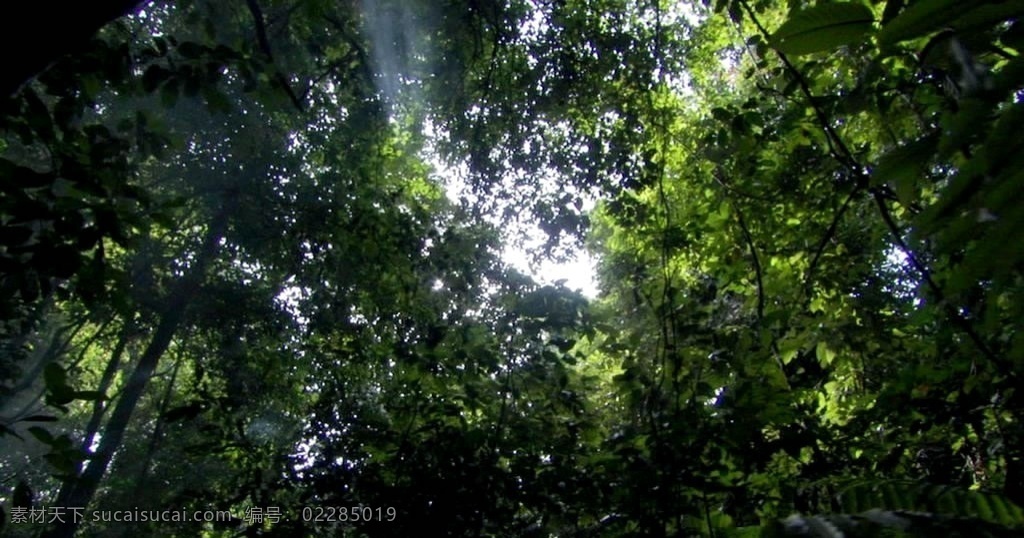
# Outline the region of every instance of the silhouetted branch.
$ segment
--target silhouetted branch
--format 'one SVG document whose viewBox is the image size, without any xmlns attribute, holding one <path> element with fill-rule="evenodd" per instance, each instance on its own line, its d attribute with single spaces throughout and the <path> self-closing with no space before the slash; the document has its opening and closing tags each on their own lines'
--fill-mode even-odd
<svg viewBox="0 0 1024 538">
<path fill-rule="evenodd" d="M 917 257 L 902 238 L 901 231 L 895 222 L 881 194 L 872 190 L 872 196 L 887 227 L 893 240 L 907 258 L 911 265 L 919 273 L 938 303 L 942 305 L 956 326 L 961 329 L 984 356 L 997 367 L 1000 373 L 1012 379 L 1016 377 L 1012 367 L 1004 362 L 993 352 L 967 319 L 959 312 L 955 306 L 947 302 L 943 290 L 933 278 L 929 270 Z"/>
<path fill-rule="evenodd" d="M 805 279 L 805 289 L 810 287 L 813 274 L 820 259 L 828 243 L 834 236 L 837 230 L 838 225 L 846 211 L 849 209 L 855 196 L 861 192 L 860 187 L 855 187 L 849 194 L 844 202 L 837 211 L 824 235 L 819 243 L 815 253 L 808 267 Z"/>
<path fill-rule="evenodd" d="M 275 63 L 271 46 L 267 35 L 266 26 L 263 14 L 257 0 L 246 0 L 247 6 L 254 20 L 257 41 L 260 48 L 271 64 Z M 275 79 L 285 92 L 294 106 L 301 112 L 306 111 L 303 103 L 292 89 L 288 81 L 281 72 L 277 70 L 275 65 Z"/>
</svg>

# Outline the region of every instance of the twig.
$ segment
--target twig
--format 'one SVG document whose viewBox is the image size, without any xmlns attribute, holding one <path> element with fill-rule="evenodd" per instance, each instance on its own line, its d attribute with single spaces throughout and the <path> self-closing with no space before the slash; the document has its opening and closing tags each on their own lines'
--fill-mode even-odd
<svg viewBox="0 0 1024 538">
<path fill-rule="evenodd" d="M 892 217 L 884 198 L 880 193 L 872 189 L 872 196 L 887 227 L 894 241 L 914 268 L 919 273 L 938 303 L 943 305 L 948 314 L 953 321 L 968 337 L 984 356 L 998 368 L 1002 374 L 1012 379 L 1017 376 L 1012 368 L 997 356 L 988 346 L 969 321 L 953 305 L 948 302 L 942 289 L 934 280 L 929 270 L 917 257 L 902 238 L 902 233 Z"/>
<path fill-rule="evenodd" d="M 271 47 L 267 35 L 265 20 L 257 0 L 245 0 L 254 21 L 257 41 L 261 50 L 271 64 L 275 63 Z M 294 106 L 301 112 L 305 112 L 305 108 L 302 102 L 294 92 L 286 78 L 275 66 L 275 79 L 285 92 Z"/>
<path fill-rule="evenodd" d="M 795 67 L 784 53 L 776 49 L 776 54 L 783 63 L 787 70 L 795 80 L 808 101 L 826 135 L 826 141 L 829 147 L 829 151 L 835 159 L 858 175 L 858 179 L 867 185 L 867 177 L 856 161 L 852 153 L 839 136 L 830 123 L 827 116 L 818 104 L 805 77 Z M 745 0 L 741 0 L 742 5 L 761 34 L 767 39 L 770 35 L 761 23 L 749 5 Z"/>
<path fill-rule="evenodd" d="M 861 189 L 856 186 L 849 194 L 844 202 L 834 216 L 832 221 L 818 245 L 815 254 L 810 263 L 807 270 L 805 280 L 805 289 L 809 289 L 811 285 L 812 276 L 821 257 L 828 243 L 834 236 L 837 230 L 838 225 L 846 211 L 849 209 L 855 196 L 860 193 Z"/>
<path fill-rule="evenodd" d="M 763 271 L 759 256 L 750 231 L 742 212 L 738 205 L 730 200 L 730 204 L 736 213 L 737 221 L 740 227 L 742 234 L 750 252 L 754 266 L 756 283 L 758 295 L 757 310 L 757 315 L 759 323 L 763 322 L 765 305 L 765 298 L 763 280 Z M 721 178 L 720 172 L 716 170 L 715 179 L 718 183 L 728 190 L 727 183 Z"/>
<path fill-rule="evenodd" d="M 355 52 L 359 60 L 359 64 L 368 84 L 373 87 L 373 73 L 370 68 L 369 57 L 365 49 L 359 41 L 347 31 L 342 21 L 326 13 L 323 18 L 334 27 L 345 41 Z"/>
</svg>

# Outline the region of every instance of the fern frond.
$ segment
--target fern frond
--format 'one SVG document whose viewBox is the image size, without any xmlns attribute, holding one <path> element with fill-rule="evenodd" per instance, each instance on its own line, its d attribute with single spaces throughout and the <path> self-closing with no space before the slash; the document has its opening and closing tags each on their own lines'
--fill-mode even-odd
<svg viewBox="0 0 1024 538">
<path fill-rule="evenodd" d="M 980 520 L 1011 527 L 1024 526 L 1024 510 L 1001 495 L 970 490 L 952 486 L 945 486 L 905 480 L 863 480 L 847 484 L 836 497 L 845 513 L 859 513 L 874 509 L 893 511 L 919 512 Z"/>
<path fill-rule="evenodd" d="M 850 515 L 845 514 L 807 516 L 795 515 L 791 516 L 774 528 L 764 530 L 762 537 L 797 536 L 816 538 L 871 538 L 881 536 L 925 537 L 974 538 L 1012 538 L 1022 536 L 1022 528 L 1003 525 L 974 518 L 955 517 L 924 512 L 896 511 L 873 509 L 862 513 Z"/>
</svg>

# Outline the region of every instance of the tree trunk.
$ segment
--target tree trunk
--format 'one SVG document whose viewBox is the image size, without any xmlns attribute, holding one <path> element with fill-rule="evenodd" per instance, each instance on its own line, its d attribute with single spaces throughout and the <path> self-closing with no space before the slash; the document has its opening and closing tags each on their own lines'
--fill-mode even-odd
<svg viewBox="0 0 1024 538">
<path fill-rule="evenodd" d="M 98 449 L 79 478 L 65 481 L 58 496 L 64 507 L 86 509 L 91 502 L 99 485 L 116 451 L 121 445 L 131 417 L 162 357 L 183 319 L 187 307 L 199 289 L 207 267 L 214 258 L 225 234 L 229 210 L 225 208 L 214 220 L 193 265 L 171 293 L 154 335 L 131 375 L 103 431 Z M 65 517 L 63 523 L 58 523 L 44 534 L 44 538 L 72 538 L 80 522 Z"/>
<path fill-rule="evenodd" d="M 131 334 L 133 322 L 129 320 L 124 323 L 114 349 L 102 375 L 97 391 L 106 395 L 120 364 L 120 360 Z M 106 403 L 102 400 L 96 400 L 93 405 L 93 410 L 80 446 L 83 454 L 89 454 L 96 435 L 98 432 L 107 407 Z M 69 497 L 73 491 L 73 487 L 62 487 L 54 503 L 55 506 L 68 506 Z M 76 467 L 76 476 L 82 472 L 81 465 Z"/>
<path fill-rule="evenodd" d="M 175 362 L 170 379 L 165 390 L 161 403 L 157 411 L 156 422 L 150 441 L 142 461 L 135 484 L 133 498 L 139 499 L 145 492 L 150 467 L 164 435 L 164 429 L 166 424 L 165 417 L 174 396 L 174 389 L 182 360 L 180 356 Z M 130 532 L 125 532 L 121 535 L 130 535 Z"/>
<path fill-rule="evenodd" d="M 106 395 L 121 364 L 121 358 L 134 329 L 132 320 L 126 320 L 119 336 L 118 340 L 101 377 L 100 382 L 96 390 Z M 86 454 L 90 451 L 106 410 L 107 406 L 103 400 L 96 400 L 93 405 L 93 411 L 86 429 L 81 448 Z"/>
</svg>

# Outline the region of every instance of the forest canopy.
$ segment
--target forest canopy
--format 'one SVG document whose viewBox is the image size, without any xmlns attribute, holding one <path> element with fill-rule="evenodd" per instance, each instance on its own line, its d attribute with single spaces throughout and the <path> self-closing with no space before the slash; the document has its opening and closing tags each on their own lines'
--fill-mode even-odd
<svg viewBox="0 0 1024 538">
<path fill-rule="evenodd" d="M 100 0 L 68 6 L 0 7 L 6 63 L 0 83 L 0 527 L 8 536 L 517 536 L 1017 536 L 1024 532 L 1024 396 L 1017 393 L 1024 361 L 1024 136 L 1024 26 L 1022 0 L 450 0 Z M 585 249 L 597 262 L 597 296 L 515 270 L 500 253 L 538 233 L 535 260 L 559 260 Z"/>
</svg>

